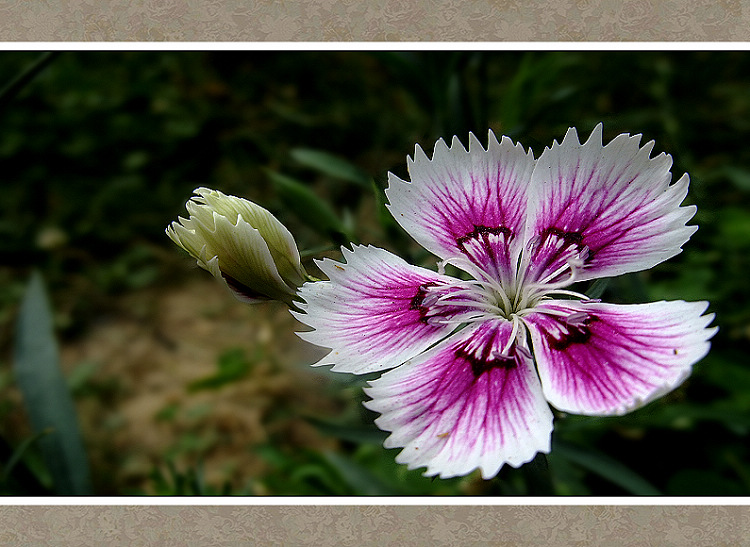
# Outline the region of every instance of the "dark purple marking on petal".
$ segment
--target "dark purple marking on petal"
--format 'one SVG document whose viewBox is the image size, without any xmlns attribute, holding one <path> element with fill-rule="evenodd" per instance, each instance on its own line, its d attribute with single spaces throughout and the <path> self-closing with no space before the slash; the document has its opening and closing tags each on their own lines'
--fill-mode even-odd
<svg viewBox="0 0 750 547">
<path fill-rule="evenodd" d="M 383 445 L 387 448 L 405 447 L 396 461 L 413 467 L 428 466 L 427 476 L 438 474 L 445 478 L 467 474 L 479 466 L 485 479 L 492 477 L 506 463 L 516 467 L 530 460 L 537 451 L 548 451 L 553 415 L 542 395 L 540 383 L 531 359 L 520 351 L 515 352 L 516 365 L 511 367 L 493 367 L 484 373 L 471 369 L 472 354 L 487 355 L 485 346 L 499 352 L 512 332 L 512 323 L 502 320 L 490 320 L 483 323 L 471 325 L 438 345 L 371 382 L 365 393 L 373 399 L 365 403 L 366 407 L 382 415 L 375 422 L 383 430 L 393 432 Z"/>
<path fill-rule="evenodd" d="M 540 279 L 555 271 L 566 263 L 569 259 L 582 257 L 584 264 L 588 264 L 592 259 L 595 253 L 585 244 L 583 233 L 578 231 L 567 231 L 554 227 L 546 229 L 539 234 L 538 242 L 533 251 L 530 269 L 532 273 L 531 279 Z M 567 274 L 562 274 L 549 282 L 553 282 Z M 585 248 L 587 252 L 583 253 Z"/>
<path fill-rule="evenodd" d="M 535 206 L 528 223 L 530 234 L 541 234 L 548 226 L 578 231 L 584 235 L 586 246 L 597 255 L 588 259 L 585 270 L 578 270 L 577 279 L 581 281 L 647 269 L 677 254 L 696 228 L 685 225 L 695 212 L 695 206 L 680 207 L 687 193 L 689 178 L 685 175 L 671 185 L 671 157 L 663 153 L 651 158 L 654 141 L 640 147 L 640 136 L 621 135 L 602 147 L 602 130 L 599 124 L 586 143 L 581 145 L 574 129 L 569 130 L 562 144 L 555 144 L 543 152 L 536 165 L 530 186 L 530 203 Z"/>
<path fill-rule="evenodd" d="M 431 282 L 427 282 L 418 286 L 416 293 L 410 302 L 409 309 L 418 311 L 420 317 L 420 321 L 426 323 L 427 319 L 426 315 L 428 311 L 427 307 L 423 305 L 425 299 L 427 295 L 427 291 L 429 287 L 437 286 L 437 283 Z"/>
<path fill-rule="evenodd" d="M 513 355 L 503 356 L 493 354 L 498 331 L 493 331 L 489 338 L 484 341 L 479 354 L 469 348 L 471 341 L 464 342 L 463 344 L 456 348 L 454 354 L 457 359 L 461 359 L 469 363 L 475 380 L 491 370 L 498 368 L 510 370 L 517 366 L 517 362 L 515 356 L 515 347 L 510 348 Z"/>
<path fill-rule="evenodd" d="M 556 351 L 562 351 L 574 344 L 584 344 L 590 339 L 591 335 L 590 324 L 599 320 L 595 315 L 588 314 L 586 318 L 579 321 L 577 325 L 566 325 L 567 331 L 562 333 L 559 339 L 553 336 L 548 332 L 543 332 L 549 346 Z"/>
<path fill-rule="evenodd" d="M 473 224 L 473 230 L 455 239 L 459 251 L 475 264 L 491 273 L 497 273 L 508 270 L 510 266 L 510 242 L 514 235 L 510 228 L 503 226 L 489 226 Z M 493 266 L 487 269 L 489 265 Z"/>
<path fill-rule="evenodd" d="M 398 257 L 382 249 L 354 245 L 354 250 L 343 249 L 345 265 L 328 259 L 317 263 L 321 270 L 330 280 L 305 284 L 299 291 L 299 297 L 304 301 L 303 314 L 294 314 L 300 321 L 315 329 L 300 334 L 301 338 L 314 344 L 331 349 L 331 353 L 316 364 L 334 364 L 333 370 L 361 374 L 394 367 L 422 352 L 446 336 L 456 326 L 440 319 L 433 320 L 426 316 L 439 314 L 447 319 L 457 311 L 465 312 L 466 306 L 456 310 L 447 305 L 430 305 L 452 287 L 453 278 L 410 265 Z"/>
<path fill-rule="evenodd" d="M 510 370 L 516 367 L 517 363 L 514 357 L 486 357 L 478 358 L 473 355 L 457 351 L 456 358 L 462 358 L 470 363 L 475 380 L 494 369 L 501 369 Z"/>
<path fill-rule="evenodd" d="M 582 247 L 583 237 L 582 233 L 577 231 L 566 231 L 556 228 L 552 227 L 547 229 L 543 232 L 543 239 L 549 236 L 549 235 L 553 235 L 564 240 L 566 244 L 570 246 L 575 245 Z"/>
<path fill-rule="evenodd" d="M 476 240 L 480 242 L 488 255 L 493 255 L 493 249 L 489 235 L 503 235 L 506 241 L 510 239 L 512 235 L 512 231 L 508 228 L 503 226 L 499 227 L 491 227 L 475 224 L 473 231 L 468 233 L 463 236 L 456 238 L 456 242 L 461 252 L 465 254 L 468 258 L 472 258 L 468 252 L 466 247 L 466 243 L 471 240 Z"/>
</svg>

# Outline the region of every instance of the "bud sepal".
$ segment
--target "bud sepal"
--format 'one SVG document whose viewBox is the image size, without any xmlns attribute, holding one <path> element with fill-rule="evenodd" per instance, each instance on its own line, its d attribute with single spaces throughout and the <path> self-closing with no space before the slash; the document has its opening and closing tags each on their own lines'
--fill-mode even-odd
<svg viewBox="0 0 750 547">
<path fill-rule="evenodd" d="M 186 207 L 190 215 L 187 219 L 180 217 L 166 229 L 167 236 L 196 259 L 198 266 L 208 271 L 227 286 L 238 299 L 247 303 L 255 303 L 269 300 L 280 300 L 291 306 L 296 294 L 297 288 L 305 282 L 307 275 L 300 262 L 300 256 L 293 237 L 286 227 L 267 210 L 250 201 L 207 188 L 199 188 L 194 191 L 196 195 L 187 202 Z"/>
</svg>

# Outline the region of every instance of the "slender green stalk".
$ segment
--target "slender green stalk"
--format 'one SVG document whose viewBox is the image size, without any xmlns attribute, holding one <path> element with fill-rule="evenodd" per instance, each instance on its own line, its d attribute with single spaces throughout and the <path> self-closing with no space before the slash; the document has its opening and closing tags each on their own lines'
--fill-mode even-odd
<svg viewBox="0 0 750 547">
<path fill-rule="evenodd" d="M 5 108 L 21 91 L 27 85 L 61 53 L 53 50 L 53 52 L 44 52 L 33 63 L 20 73 L 0 91 L 0 112 L 2 112 Z"/>
</svg>

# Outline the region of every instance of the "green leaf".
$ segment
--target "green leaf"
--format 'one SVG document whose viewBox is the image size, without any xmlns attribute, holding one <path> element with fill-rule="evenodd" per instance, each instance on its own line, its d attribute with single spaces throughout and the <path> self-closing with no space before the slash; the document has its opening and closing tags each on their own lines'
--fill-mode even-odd
<svg viewBox="0 0 750 547">
<path fill-rule="evenodd" d="M 84 361 L 74 368 L 69 374 L 67 378 L 67 385 L 72 395 L 77 396 L 85 392 L 87 385 L 100 367 L 100 363 Z"/>
<path fill-rule="evenodd" d="M 293 484 L 296 489 L 307 492 L 311 492 L 317 495 L 353 495 L 354 493 L 342 479 L 333 467 L 320 456 L 315 454 L 309 456 L 311 463 L 301 463 L 288 471 L 286 476 L 286 480 Z"/>
<path fill-rule="evenodd" d="M 737 188 L 743 191 L 750 191 L 750 171 L 736 166 L 725 166 L 717 172 L 724 176 L 730 180 L 735 186 Z"/>
<path fill-rule="evenodd" d="M 550 456 L 548 458 L 550 469 L 550 473 L 555 490 L 555 494 L 568 496 L 575 495 L 591 495 L 591 491 L 585 484 L 584 479 L 586 474 L 585 470 L 564 458 Z"/>
<path fill-rule="evenodd" d="M 378 429 L 374 426 L 364 427 L 341 425 L 329 422 L 313 417 L 307 417 L 306 420 L 313 425 L 322 433 L 338 439 L 358 444 L 366 444 L 381 445 L 388 435 L 387 433 Z"/>
<path fill-rule="evenodd" d="M 3 468 L 0 478 L 0 482 L 6 482 L 10 476 L 14 468 L 18 463 L 32 444 L 51 432 L 50 430 L 43 430 L 25 439 L 14 451 L 7 463 Z"/>
<path fill-rule="evenodd" d="M 746 493 L 741 482 L 724 477 L 715 470 L 691 469 L 682 469 L 677 471 L 670 478 L 666 488 L 666 494 L 672 496 L 740 496 Z"/>
<path fill-rule="evenodd" d="M 354 239 L 351 235 L 343 222 L 327 203 L 318 196 L 306 185 L 288 176 L 267 169 L 266 171 L 280 198 L 286 207 L 292 211 L 301 221 L 318 233 L 327 236 L 337 243 L 345 243 Z"/>
<path fill-rule="evenodd" d="M 507 84 L 500 106 L 500 119 L 505 128 L 504 133 L 512 135 L 534 125 L 535 119 L 543 117 L 544 112 L 554 108 L 574 94 L 577 88 L 575 85 L 561 85 L 559 75 L 575 62 L 574 56 L 540 55 L 535 52 L 527 52 L 522 58 L 517 70 Z"/>
<path fill-rule="evenodd" d="M 591 299 L 599 299 L 603 295 L 606 290 L 610 280 L 609 278 L 601 278 L 594 281 L 586 292 L 586 296 L 587 296 Z"/>
<path fill-rule="evenodd" d="M 12 81 L 0 90 L 0 111 L 4 110 L 11 101 L 32 81 L 42 72 L 45 67 L 61 53 L 59 52 L 44 52 L 35 60 L 36 61 L 21 73 Z"/>
<path fill-rule="evenodd" d="M 367 468 L 354 461 L 334 452 L 328 452 L 323 455 L 325 459 L 338 473 L 346 484 L 348 484 L 355 495 L 380 496 L 387 496 L 399 494 L 386 485 Z"/>
<path fill-rule="evenodd" d="M 444 479 L 423 476 L 424 468 L 411 470 L 405 465 L 396 463 L 395 458 L 399 449 L 384 450 L 381 446 L 370 444 L 362 444 L 357 449 L 353 457 L 357 464 L 369 470 L 383 486 L 391 491 L 391 495 L 456 495 L 464 491 L 463 487 L 468 485 L 475 481 L 478 476 L 477 472 L 469 476 Z"/>
<path fill-rule="evenodd" d="M 607 480 L 632 494 L 639 495 L 660 495 L 659 491 L 641 476 L 617 461 L 605 455 L 590 449 L 584 449 L 564 442 L 554 441 L 551 456 L 563 458 Z"/>
<path fill-rule="evenodd" d="M 386 206 L 387 198 L 384 189 L 379 186 L 373 179 L 371 182 L 371 187 L 375 197 L 375 204 L 377 217 L 381 226 L 384 230 L 392 229 L 399 226 L 395 219 Z"/>
<path fill-rule="evenodd" d="M 698 422 L 716 422 L 738 435 L 746 435 L 750 429 L 750 415 L 744 411 L 745 400 L 732 397 L 709 404 L 704 404 L 655 401 L 645 408 L 617 418 L 617 424 L 623 427 L 641 429 L 659 428 L 673 430 L 688 430 L 694 428 Z M 590 433 L 608 431 L 612 426 L 612 417 L 594 417 L 569 415 L 557 425 L 557 430 L 567 433 L 580 432 Z"/>
<path fill-rule="evenodd" d="M 361 187 L 369 189 L 371 183 L 372 177 L 367 173 L 355 165 L 340 157 L 325 151 L 306 148 L 296 148 L 291 151 L 292 158 L 301 164 L 327 175 L 357 184 Z"/>
<path fill-rule="evenodd" d="M 718 220 L 719 235 L 722 239 L 722 244 L 725 244 L 731 248 L 746 248 L 748 240 L 750 242 L 750 213 L 743 207 L 728 206 L 724 207 Z"/>
<path fill-rule="evenodd" d="M 57 344 L 54 335 L 51 310 L 40 273 L 35 272 L 31 278 L 21 305 L 17 325 L 14 370 L 18 385 L 22 393 L 32 426 L 36 434 L 49 429 L 50 433 L 39 439 L 39 447 L 45 462 L 52 475 L 56 492 L 61 495 L 88 495 L 92 493 L 87 458 L 79 430 L 75 408 L 64 377 L 60 369 Z"/>
</svg>

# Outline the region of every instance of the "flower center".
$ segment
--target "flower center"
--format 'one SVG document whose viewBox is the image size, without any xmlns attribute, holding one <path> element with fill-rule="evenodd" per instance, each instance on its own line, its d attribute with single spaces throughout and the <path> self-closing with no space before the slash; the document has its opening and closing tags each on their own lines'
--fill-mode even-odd
<svg viewBox="0 0 750 547">
<path fill-rule="evenodd" d="M 499 317 L 514 322 L 514 332 L 519 327 L 515 324 L 524 316 L 535 311 L 555 315 L 559 312 L 536 307 L 540 302 L 554 295 L 562 295 L 588 301 L 588 296 L 565 288 L 576 282 L 578 273 L 584 266 L 590 255 L 588 247 L 582 245 L 582 236 L 576 232 L 566 232 L 552 228 L 531 239 L 520 253 L 514 273 L 503 279 L 498 279 L 491 275 L 466 256 L 458 256 L 440 263 L 439 273 L 444 273 L 444 265 L 448 262 L 474 276 L 473 280 L 456 280 L 449 286 L 430 285 L 420 288 L 419 304 L 423 318 L 427 323 L 437 325 L 473 323 Z"/>
<path fill-rule="evenodd" d="M 589 248 L 582 245 L 581 233 L 575 232 L 564 232 L 555 228 L 546 230 L 541 234 L 531 239 L 522 251 L 514 277 L 508 288 L 508 293 L 513 295 L 514 312 L 524 315 L 534 310 L 537 304 L 551 295 L 563 295 L 583 299 L 588 299 L 587 295 L 564 289 L 577 281 L 579 272 L 590 258 Z"/>
</svg>

